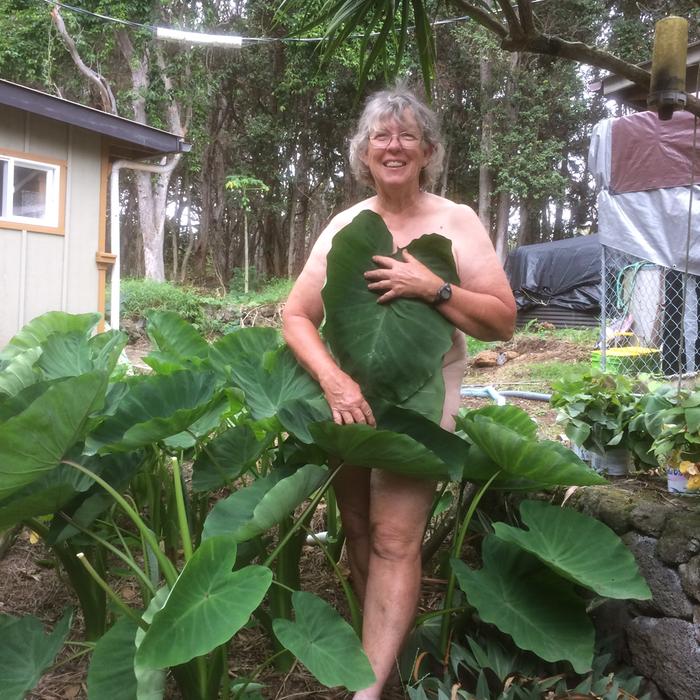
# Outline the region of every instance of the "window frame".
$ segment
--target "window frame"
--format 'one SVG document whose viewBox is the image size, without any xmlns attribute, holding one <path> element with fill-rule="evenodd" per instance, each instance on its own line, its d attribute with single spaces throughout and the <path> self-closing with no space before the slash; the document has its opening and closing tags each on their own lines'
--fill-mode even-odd
<svg viewBox="0 0 700 700">
<path fill-rule="evenodd" d="M 34 154 L 0 148 L 0 160 L 11 162 L 12 170 L 17 165 L 44 171 L 52 173 L 52 177 L 47 179 L 47 187 L 51 187 L 51 193 L 47 193 L 47 208 L 52 207 L 54 216 L 41 219 L 19 216 L 4 216 L 0 214 L 0 229 L 20 230 L 58 235 L 65 235 L 66 166 L 66 161 Z M 0 199 L 7 193 L 8 198 L 12 196 L 8 182 L 5 186 L 5 192 L 0 192 Z"/>
</svg>

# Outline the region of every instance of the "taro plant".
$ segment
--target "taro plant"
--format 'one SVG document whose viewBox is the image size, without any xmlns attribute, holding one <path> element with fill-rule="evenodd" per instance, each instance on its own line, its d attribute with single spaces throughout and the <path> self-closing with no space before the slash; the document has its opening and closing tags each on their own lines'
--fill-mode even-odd
<svg viewBox="0 0 700 700">
<path fill-rule="evenodd" d="M 631 422 L 631 429 L 648 434 L 652 441 L 650 452 L 659 465 L 669 470 L 677 470 L 687 478 L 689 491 L 700 491 L 700 391 L 679 388 L 666 384 L 659 384 L 640 400 L 638 413 Z"/>
<path fill-rule="evenodd" d="M 323 292 L 327 310 L 348 302 L 352 313 L 328 314 L 359 325 L 327 326 L 326 335 L 340 362 L 369 385 L 378 427 L 333 424 L 321 392 L 272 329 L 241 329 L 210 344 L 188 323 L 169 311 L 152 313 L 147 328 L 155 349 L 146 359 L 153 371 L 149 375 L 127 376 L 117 363 L 126 338 L 119 332 L 91 335 L 97 316 L 51 313 L 31 321 L 0 354 L 0 528 L 24 522 L 42 536 L 58 558 L 79 598 L 92 657 L 88 674 L 88 698 L 162 698 L 168 672 L 189 700 L 244 697 L 269 662 L 286 663 L 295 655 L 323 684 L 357 690 L 373 683 L 373 675 L 359 641 L 360 611 L 330 552 L 327 556 L 347 594 L 353 625 L 348 625 L 326 602 L 299 588 L 299 559 L 309 520 L 343 462 L 448 482 L 474 481 L 479 491 L 458 501 L 451 574 L 439 620 L 438 651 L 447 653 L 455 625 L 471 606 L 524 648 L 546 659 L 566 659 L 578 670 L 591 667 L 594 641 L 581 603 L 572 591 L 574 582 L 613 596 L 649 596 L 617 540 L 605 536 L 597 546 L 596 577 L 584 572 L 574 547 L 600 537 L 586 518 L 534 505 L 523 509 L 528 532 L 498 526 L 484 544 L 484 568 L 473 572 L 459 561 L 462 544 L 479 500 L 487 488 L 536 489 L 556 485 L 606 483 L 570 452 L 556 443 L 537 440 L 534 425 L 521 410 L 491 407 L 463 415 L 456 435 L 436 425 L 444 394 L 434 346 L 448 348 L 451 330 L 436 311 L 407 299 L 381 308 L 356 280 L 372 252 L 391 252 L 391 237 L 368 212 L 339 234 L 328 261 L 335 271 Z M 229 654 L 229 642 L 252 616 L 270 634 L 271 656 L 256 671 L 242 678 Z M 412 253 L 449 276 L 449 243 L 434 234 L 412 243 Z M 37 660 L 9 698 L 20 698 L 36 679 L 48 656 L 32 656 L 27 637 L 26 658 Z M 126 571 L 142 594 L 138 603 L 122 601 L 113 582 Z M 0 678 L 10 667 L 9 641 L 15 635 L 0 638 Z M 403 323 L 417 325 L 416 342 L 402 341 Z M 358 339 L 363 325 L 371 331 L 345 357 L 341 348 Z M 377 324 L 393 328 L 393 342 L 374 330 Z M 547 608 L 555 602 L 556 620 Z"/>
<path fill-rule="evenodd" d="M 612 449 L 622 448 L 631 450 L 642 463 L 651 465 L 655 462 L 650 454 L 651 440 L 648 433 L 630 428 L 630 423 L 638 413 L 637 403 L 647 388 L 624 375 L 611 374 L 596 370 L 576 378 L 561 379 L 553 384 L 551 405 L 559 410 L 557 420 L 564 425 L 566 435 L 577 445 L 601 455 Z"/>
</svg>

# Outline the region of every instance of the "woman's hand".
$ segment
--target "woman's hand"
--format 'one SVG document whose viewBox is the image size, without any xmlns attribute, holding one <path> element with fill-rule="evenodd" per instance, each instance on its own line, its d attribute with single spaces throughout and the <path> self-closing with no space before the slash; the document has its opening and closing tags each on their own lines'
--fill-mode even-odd
<svg viewBox="0 0 700 700">
<path fill-rule="evenodd" d="M 378 299 L 378 303 L 385 303 L 401 297 L 417 298 L 431 304 L 434 300 L 436 293 L 444 282 L 439 276 L 435 274 L 407 251 L 402 250 L 403 261 L 385 256 L 374 256 L 372 259 L 380 268 L 364 272 L 365 279 L 370 281 L 367 288 L 372 291 L 381 293 Z"/>
<path fill-rule="evenodd" d="M 319 379 L 326 399 L 332 412 L 334 422 L 338 424 L 348 424 L 357 423 L 375 426 L 376 424 L 371 408 L 365 399 L 358 384 L 348 375 L 339 368 L 330 375 Z"/>
</svg>

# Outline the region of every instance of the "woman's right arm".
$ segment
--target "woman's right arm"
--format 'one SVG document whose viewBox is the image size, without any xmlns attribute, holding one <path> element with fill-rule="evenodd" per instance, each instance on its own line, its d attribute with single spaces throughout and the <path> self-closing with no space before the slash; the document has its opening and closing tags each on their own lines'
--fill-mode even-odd
<svg viewBox="0 0 700 700">
<path fill-rule="evenodd" d="M 282 315 L 284 338 L 299 362 L 321 386 L 332 413 L 334 421 L 339 424 L 364 423 L 375 425 L 375 421 L 370 407 L 364 398 L 358 384 L 338 366 L 320 337 L 318 329 L 323 319 L 323 309 L 321 290 L 325 281 L 327 245 L 320 238 L 291 292 Z"/>
</svg>

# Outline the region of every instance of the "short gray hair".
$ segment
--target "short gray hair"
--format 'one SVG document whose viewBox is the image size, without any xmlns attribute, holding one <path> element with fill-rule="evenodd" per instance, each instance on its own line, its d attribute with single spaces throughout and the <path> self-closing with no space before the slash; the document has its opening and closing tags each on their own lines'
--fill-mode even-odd
<svg viewBox="0 0 700 700">
<path fill-rule="evenodd" d="M 349 162 L 352 173 L 360 183 L 373 186 L 373 179 L 369 170 L 362 158 L 367 152 L 370 132 L 378 123 L 391 118 L 401 121 L 403 113 L 410 110 L 420 129 L 423 139 L 431 148 L 431 154 L 427 164 L 420 173 L 420 186 L 428 188 L 434 184 L 442 171 L 444 156 L 444 147 L 436 114 L 430 109 L 409 90 L 401 85 L 394 88 L 381 91 L 370 96 L 360 117 L 355 135 L 351 138 L 349 148 Z"/>
</svg>

